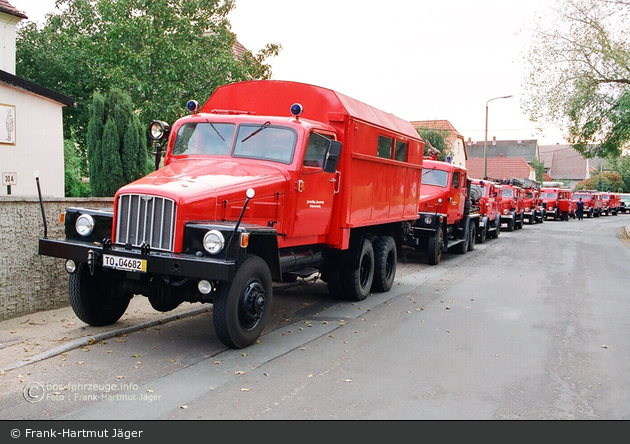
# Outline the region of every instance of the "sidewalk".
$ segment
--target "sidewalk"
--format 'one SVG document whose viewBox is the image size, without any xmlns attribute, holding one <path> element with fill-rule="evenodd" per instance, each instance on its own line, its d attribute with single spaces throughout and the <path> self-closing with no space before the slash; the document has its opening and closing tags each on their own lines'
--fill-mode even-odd
<svg viewBox="0 0 630 444">
<path fill-rule="evenodd" d="M 86 345 L 126 333 L 150 327 L 177 319 L 201 313 L 212 309 L 212 305 L 197 303 L 183 303 L 174 310 L 164 313 L 154 310 L 147 298 L 135 295 L 125 313 L 117 323 L 103 327 L 92 327 L 78 319 L 70 306 L 34 313 L 0 322 L 0 374 L 68 351 Z"/>
</svg>

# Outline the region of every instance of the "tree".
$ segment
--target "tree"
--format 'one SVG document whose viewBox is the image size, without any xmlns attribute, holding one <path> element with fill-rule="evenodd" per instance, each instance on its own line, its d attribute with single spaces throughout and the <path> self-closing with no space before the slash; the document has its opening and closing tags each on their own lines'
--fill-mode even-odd
<svg viewBox="0 0 630 444">
<path fill-rule="evenodd" d="M 525 86 L 529 96 L 523 105 L 533 121 L 549 120 L 566 129 L 568 140 L 576 150 L 588 158 L 594 157 L 619 156 L 630 141 L 630 42 L 627 31 L 630 1 L 620 0 L 557 0 L 551 19 L 552 25 L 538 28 L 526 59 L 530 68 Z"/>
<path fill-rule="evenodd" d="M 217 87 L 230 82 L 271 77 L 270 67 L 264 63 L 267 58 L 278 54 L 280 45 L 269 44 L 255 56 L 250 51 L 238 60 L 232 51 L 236 36 L 231 32 L 227 16 L 234 7 L 234 0 L 57 0 L 57 13 L 47 16 L 45 25 L 40 29 L 32 22 L 27 22 L 17 30 L 16 45 L 16 73 L 20 76 L 74 98 L 77 107 L 64 109 L 64 128 L 67 138 L 73 132 L 80 146 L 85 147 L 91 100 L 95 90 L 108 91 L 115 86 L 128 93 L 136 107 L 139 119 L 146 126 L 155 118 L 171 122 L 180 117 L 185 111 L 185 105 L 189 99 L 205 100 Z"/>
<path fill-rule="evenodd" d="M 535 171 L 536 177 L 536 181 L 540 183 L 544 182 L 544 162 L 535 157 L 536 158 L 533 158 L 530 164 Z"/>
<path fill-rule="evenodd" d="M 113 88 L 105 98 L 99 91 L 94 92 L 90 113 L 87 138 L 90 179 L 94 196 L 113 196 L 118 188 L 143 176 L 147 171 L 147 157 L 146 144 L 143 138 L 143 128 L 134 110 L 130 97 L 120 89 Z"/>
<path fill-rule="evenodd" d="M 64 141 L 64 164 L 65 186 L 65 197 L 87 197 L 91 195 L 90 184 L 82 182 L 84 176 L 82 168 L 82 163 L 76 144 L 73 139 L 68 139 Z"/>
<path fill-rule="evenodd" d="M 622 192 L 623 188 L 623 182 L 621 177 L 618 173 L 612 172 L 605 172 L 601 173 L 597 173 L 590 178 L 580 182 L 575 186 L 576 190 L 594 190 L 610 192 Z"/>
<path fill-rule="evenodd" d="M 437 159 L 441 161 L 445 160 L 449 148 L 447 141 L 448 131 L 425 127 L 416 128 L 416 130 L 422 139 L 429 142 L 431 146 L 439 151 Z M 429 148 L 428 144 L 425 144 L 424 156 L 429 156 Z"/>
</svg>

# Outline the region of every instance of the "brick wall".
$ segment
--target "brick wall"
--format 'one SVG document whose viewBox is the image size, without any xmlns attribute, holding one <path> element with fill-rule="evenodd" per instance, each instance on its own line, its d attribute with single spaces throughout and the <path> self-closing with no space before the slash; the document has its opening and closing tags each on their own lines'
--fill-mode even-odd
<svg viewBox="0 0 630 444">
<path fill-rule="evenodd" d="M 38 198 L 3 196 L 0 200 L 0 321 L 31 313 L 68 305 L 68 276 L 64 267 L 64 259 L 38 255 L 38 239 L 44 235 L 44 226 Z M 62 199 L 44 198 L 44 208 L 48 230 L 48 239 L 64 239 L 63 225 L 59 221 L 59 216 L 68 207 L 113 208 L 113 198 L 68 198 Z"/>
</svg>

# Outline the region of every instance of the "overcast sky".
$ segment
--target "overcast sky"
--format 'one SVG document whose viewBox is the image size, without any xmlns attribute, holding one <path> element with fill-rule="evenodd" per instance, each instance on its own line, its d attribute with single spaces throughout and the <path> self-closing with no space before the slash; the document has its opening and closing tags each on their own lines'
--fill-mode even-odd
<svg viewBox="0 0 630 444">
<path fill-rule="evenodd" d="M 551 0 L 530 0 L 519 2 L 500 0 L 391 0 L 380 2 L 355 0 L 236 0 L 236 8 L 230 15 L 232 30 L 247 49 L 257 52 L 268 43 L 277 43 L 283 46 L 279 56 L 269 59 L 274 79 L 310 83 L 335 90 L 407 120 L 448 120 L 466 139 L 485 140 L 486 102 L 496 97 L 513 94 L 514 98 L 491 100 L 488 106 L 488 140 L 495 136 L 498 140 L 537 139 L 540 145 L 564 143 L 560 129 L 544 123 L 545 131 L 539 132 L 522 110 L 521 103 L 524 98 L 523 81 L 527 72 L 524 61 L 533 29 L 541 17 L 548 17 Z M 46 13 L 54 11 L 55 0 L 8 0 L 11 4 L 24 13 L 33 21 L 42 22 Z M 194 98 L 201 102 L 206 98 Z"/>
</svg>

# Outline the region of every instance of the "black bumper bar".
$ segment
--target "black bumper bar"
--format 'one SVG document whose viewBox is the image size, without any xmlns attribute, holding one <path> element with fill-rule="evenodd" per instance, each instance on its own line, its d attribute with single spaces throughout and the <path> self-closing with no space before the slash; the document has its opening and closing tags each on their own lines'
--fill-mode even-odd
<svg viewBox="0 0 630 444">
<path fill-rule="evenodd" d="M 147 259 L 147 273 L 159 274 L 183 277 L 225 281 L 233 281 L 237 268 L 237 262 L 230 260 L 226 260 L 203 257 L 198 257 L 194 255 L 163 252 L 150 252 L 146 254 L 142 254 L 140 249 L 128 249 L 117 246 L 109 246 L 106 251 L 100 243 L 88 244 L 84 242 L 72 240 L 53 240 L 40 237 L 38 253 L 42 255 L 68 259 L 78 262 L 88 263 L 89 256 L 93 254 L 95 266 L 102 267 L 102 254 L 109 254 L 134 259 Z"/>
</svg>

